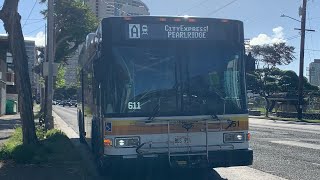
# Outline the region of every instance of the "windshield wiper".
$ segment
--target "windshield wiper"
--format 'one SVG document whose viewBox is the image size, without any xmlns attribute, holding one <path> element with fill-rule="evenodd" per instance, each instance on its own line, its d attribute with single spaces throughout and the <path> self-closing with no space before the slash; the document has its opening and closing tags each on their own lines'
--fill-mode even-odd
<svg viewBox="0 0 320 180">
<path fill-rule="evenodd" d="M 146 121 L 147 122 L 152 122 L 156 116 L 157 116 L 160 111 L 160 99 L 159 97 L 157 105 L 155 106 L 152 112 L 152 113 Z"/>
<path fill-rule="evenodd" d="M 224 129 L 229 129 L 233 124 L 234 126 L 235 121 L 228 119 L 223 122 L 226 123 L 228 126 Z M 210 115 L 212 119 L 210 120 L 217 120 L 221 123 L 222 122 L 220 118 L 219 120 L 219 118 L 214 111 L 213 114 Z"/>
<path fill-rule="evenodd" d="M 214 112 L 211 114 L 210 115 L 213 121 L 214 120 L 220 120 L 216 113 Z"/>
</svg>

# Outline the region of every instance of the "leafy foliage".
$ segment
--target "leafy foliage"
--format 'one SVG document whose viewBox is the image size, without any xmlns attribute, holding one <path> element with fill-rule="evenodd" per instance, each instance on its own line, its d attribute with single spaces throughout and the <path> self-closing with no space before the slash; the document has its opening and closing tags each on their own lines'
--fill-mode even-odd
<svg viewBox="0 0 320 180">
<path fill-rule="evenodd" d="M 87 34 L 96 30 L 98 23 L 98 21 L 89 6 L 88 6 L 80 0 L 56 0 L 54 5 L 55 9 L 54 15 L 55 14 L 55 58 L 55 62 L 67 61 L 68 56 L 71 56 L 77 49 L 79 45 L 85 41 Z M 47 10 L 46 10 L 41 13 L 46 17 L 47 15 Z M 41 4 L 47 1 L 45 0 L 41 0 Z"/>
<path fill-rule="evenodd" d="M 247 74 L 247 89 L 253 91 L 251 92 L 259 94 L 263 97 L 266 97 L 276 93 L 288 92 L 293 94 L 297 94 L 298 88 L 299 78 L 297 74 L 293 71 L 284 71 L 277 68 L 274 67 L 269 69 L 268 68 L 260 69 L 255 70 L 253 73 Z M 307 92 L 315 91 L 319 91 L 319 87 L 311 85 L 307 80 L 305 77 L 304 82 L 304 90 Z"/>
<path fill-rule="evenodd" d="M 58 88 L 62 88 L 65 87 L 66 83 L 65 85 L 65 71 L 66 71 L 64 66 L 62 65 L 60 65 L 58 69 L 58 72 L 56 78 L 56 86 L 54 87 Z"/>
<path fill-rule="evenodd" d="M 68 149 L 72 148 L 71 143 L 66 135 L 62 132 L 56 129 L 50 130 L 46 132 L 41 129 L 37 129 L 37 135 L 40 141 L 40 144 L 32 144 L 22 145 L 22 128 L 18 127 L 13 134 L 0 150 L 0 160 L 6 160 L 10 159 L 18 163 L 38 163 L 51 162 L 55 160 L 59 156 L 65 156 L 65 148 L 68 147 Z M 62 150 L 61 147 L 64 147 Z"/>
<path fill-rule="evenodd" d="M 252 46 L 251 52 L 254 58 L 261 62 L 265 63 L 266 65 L 274 67 L 277 65 L 287 65 L 291 63 L 295 58 L 293 54 L 294 54 L 294 48 L 295 47 L 286 45 L 286 43 L 275 43 L 277 44 L 267 45 L 260 45 Z"/>
</svg>

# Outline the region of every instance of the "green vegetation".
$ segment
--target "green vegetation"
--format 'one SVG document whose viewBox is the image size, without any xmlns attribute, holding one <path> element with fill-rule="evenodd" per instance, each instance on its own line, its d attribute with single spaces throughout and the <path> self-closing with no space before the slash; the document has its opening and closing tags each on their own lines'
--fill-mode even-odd
<svg viewBox="0 0 320 180">
<path fill-rule="evenodd" d="M 65 75 L 66 69 L 64 65 L 62 64 L 60 64 L 58 68 L 58 72 L 56 77 L 55 88 L 64 88 L 66 86 L 65 81 Z"/>
<path fill-rule="evenodd" d="M 260 45 L 252 46 L 250 51 L 253 57 L 257 62 L 259 66 L 259 62 L 264 69 L 257 69 L 252 73 L 247 73 L 247 82 L 248 82 L 247 86 L 248 90 L 252 90 L 252 92 L 258 94 L 265 99 L 266 103 L 266 111 L 265 115 L 268 116 L 268 109 L 270 105 L 268 98 L 271 94 L 279 89 L 279 87 L 277 84 L 280 69 L 276 68 L 276 65 L 287 65 L 291 63 L 294 59 L 294 47 L 290 46 L 285 43 L 277 43 L 270 45 Z"/>
<path fill-rule="evenodd" d="M 67 161 L 65 160 L 79 159 L 79 154 L 75 153 L 72 145 L 70 141 L 66 135 L 60 131 L 55 129 L 45 132 L 39 129 L 37 131 L 37 136 L 39 140 L 39 144 L 22 145 L 22 128 L 17 128 L 13 134 L 3 146 L 0 151 L 0 160 L 12 160 L 17 163 L 30 163 L 34 164 L 45 163 L 57 163 Z"/>
<path fill-rule="evenodd" d="M 78 49 L 78 46 L 84 42 L 86 38 L 86 35 L 90 33 L 95 31 L 98 26 L 98 21 L 88 5 L 81 0 L 55 0 L 54 6 L 55 6 L 54 10 L 55 16 L 55 31 L 56 29 L 55 36 L 55 62 L 66 62 L 69 56 L 72 56 L 74 52 Z M 46 17 L 47 15 L 47 10 L 46 10 L 41 13 Z M 40 0 L 40 3 L 44 3 L 48 0 Z"/>
</svg>

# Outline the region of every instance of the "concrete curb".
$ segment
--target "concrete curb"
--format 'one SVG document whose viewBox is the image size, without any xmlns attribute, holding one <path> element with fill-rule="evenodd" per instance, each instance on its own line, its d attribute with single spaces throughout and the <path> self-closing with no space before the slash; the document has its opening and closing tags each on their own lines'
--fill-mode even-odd
<svg viewBox="0 0 320 180">
<path fill-rule="evenodd" d="M 58 129 L 62 131 L 67 135 L 69 139 L 79 139 L 79 135 L 64 121 L 53 111 L 52 113 L 54 118 L 54 128 Z"/>
</svg>

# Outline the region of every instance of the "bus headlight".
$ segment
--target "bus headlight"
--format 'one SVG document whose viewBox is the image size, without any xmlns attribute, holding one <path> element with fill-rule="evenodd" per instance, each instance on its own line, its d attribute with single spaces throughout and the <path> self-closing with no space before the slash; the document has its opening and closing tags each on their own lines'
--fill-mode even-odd
<svg viewBox="0 0 320 180">
<path fill-rule="evenodd" d="M 122 138 L 118 137 L 120 138 L 115 138 L 115 147 L 120 148 L 127 148 L 138 147 L 140 144 L 140 138 L 138 137 L 120 137 Z"/>
<path fill-rule="evenodd" d="M 224 142 L 229 143 L 233 143 L 244 142 L 246 140 L 245 133 L 225 133 L 224 136 Z"/>
</svg>

